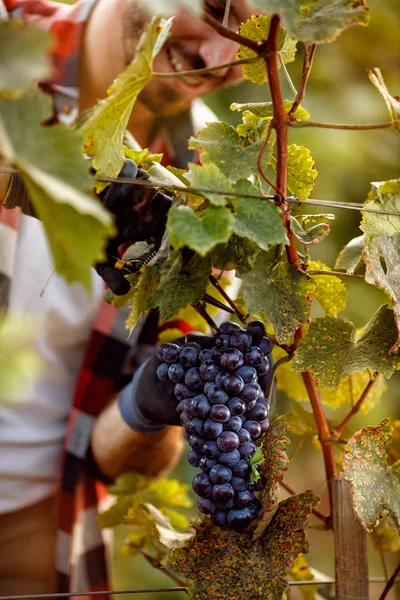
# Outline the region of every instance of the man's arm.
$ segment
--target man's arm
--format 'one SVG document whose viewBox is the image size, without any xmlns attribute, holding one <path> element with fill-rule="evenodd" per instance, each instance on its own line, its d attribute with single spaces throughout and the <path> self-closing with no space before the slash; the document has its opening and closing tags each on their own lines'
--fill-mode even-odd
<svg viewBox="0 0 400 600">
<path fill-rule="evenodd" d="M 174 467 L 177 463 L 183 450 L 184 444 L 182 427 L 174 426 L 167 426 L 161 431 L 154 433 L 139 433 L 131 429 L 122 418 L 116 399 L 102 413 L 97 420 L 93 430 L 91 444 L 94 460 L 103 474 L 112 479 L 124 472 L 131 471 L 136 471 L 149 476 L 161 476 Z"/>
</svg>

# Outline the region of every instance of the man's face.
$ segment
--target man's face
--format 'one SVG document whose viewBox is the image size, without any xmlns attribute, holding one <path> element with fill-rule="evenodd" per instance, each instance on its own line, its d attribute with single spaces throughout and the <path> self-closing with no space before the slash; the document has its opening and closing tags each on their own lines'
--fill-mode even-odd
<svg viewBox="0 0 400 600">
<path fill-rule="evenodd" d="M 203 68 L 213 67 L 234 61 L 238 48 L 237 43 L 221 36 L 199 16 L 183 6 L 176 11 L 170 35 L 163 48 L 154 61 L 154 72 L 172 73 Z M 193 99 L 220 88 L 240 81 L 242 77 L 240 66 L 236 66 L 219 70 L 202 76 L 152 80 L 140 94 L 139 100 L 158 116 L 171 116 L 181 113 L 189 107 Z M 139 36 L 150 19 L 141 2 L 134 0 L 128 0 L 126 15 L 124 22 L 124 34 L 127 64 L 132 60 Z M 230 12 L 229 28 L 237 30 L 241 22 L 247 20 L 252 14 L 245 0 L 233 0 Z M 221 22 L 224 16 L 226 0 L 203 0 L 204 10 L 213 17 Z"/>
</svg>

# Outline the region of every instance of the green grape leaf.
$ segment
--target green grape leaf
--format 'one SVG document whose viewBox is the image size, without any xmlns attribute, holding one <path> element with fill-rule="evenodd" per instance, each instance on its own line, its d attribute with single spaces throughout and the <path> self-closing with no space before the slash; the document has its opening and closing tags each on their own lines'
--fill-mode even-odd
<svg viewBox="0 0 400 600">
<path fill-rule="evenodd" d="M 154 162 L 159 163 L 162 159 L 163 155 L 159 153 L 160 154 L 154 154 L 150 153 L 149 149 L 138 150 L 134 150 L 125 146 L 124 149 L 124 156 L 134 161 L 137 165 L 139 167 L 145 170 L 147 170 L 151 168 Z"/>
<path fill-rule="evenodd" d="M 393 552 L 400 552 L 400 536 L 396 522 L 392 515 L 390 515 L 382 519 L 381 519 L 372 532 L 371 536 L 374 548 L 378 553 Z"/>
<path fill-rule="evenodd" d="M 352 239 L 341 251 L 338 256 L 334 268 L 336 269 L 340 269 L 344 270 L 348 273 L 354 274 L 362 264 L 362 257 L 364 245 L 365 237 L 366 236 L 362 235 Z"/>
<path fill-rule="evenodd" d="M 285 417 L 290 427 L 290 431 L 294 434 L 300 436 L 313 435 L 318 434 L 318 431 L 313 413 L 306 410 L 298 403 L 300 402 L 293 401 L 293 412 L 286 413 Z"/>
<path fill-rule="evenodd" d="M 151 297 L 150 304 L 154 308 L 159 307 L 161 318 L 166 321 L 177 313 L 179 309 L 184 308 L 188 305 L 199 301 L 207 288 L 211 267 L 209 259 L 200 257 L 199 255 L 190 255 L 184 257 L 182 252 L 175 252 L 170 258 L 168 270 L 162 271 L 158 287 Z"/>
<path fill-rule="evenodd" d="M 109 494 L 117 496 L 126 495 L 132 495 L 137 494 L 146 489 L 150 485 L 151 481 L 150 477 L 147 477 L 139 473 L 135 472 L 127 472 L 118 476 L 114 483 L 110 486 L 108 486 L 107 490 Z"/>
<path fill-rule="evenodd" d="M 320 223 L 313 225 L 307 229 L 304 229 L 302 225 L 296 217 L 291 216 L 291 222 L 293 235 L 295 236 L 298 241 L 305 245 L 313 245 L 319 243 L 328 236 L 330 232 L 330 226 L 326 223 Z"/>
<path fill-rule="evenodd" d="M 4 314 L 0 320 L 0 404 L 18 399 L 19 394 L 30 387 L 40 375 L 42 371 L 43 365 L 38 353 L 34 350 L 34 340 L 38 332 L 36 326 L 35 322 L 29 319 L 10 315 L 5 318 Z"/>
<path fill-rule="evenodd" d="M 40 123 L 50 114 L 51 100 L 38 91 L 31 91 L 15 101 L 3 101 L 0 105 L 0 143 L 4 158 L 17 167 L 28 190 L 31 201 L 38 216 L 43 223 L 54 260 L 56 271 L 70 283 L 79 281 L 90 290 L 91 282 L 90 266 L 104 257 L 103 250 L 107 238 L 115 233 L 110 213 L 104 209 L 99 201 L 89 195 L 92 180 L 89 174 L 89 168 L 81 153 L 81 140 L 77 133 L 61 125 L 45 128 Z"/>
<path fill-rule="evenodd" d="M 381 72 L 379 68 L 375 68 L 368 71 L 369 78 L 372 83 L 383 97 L 387 106 L 390 116 L 392 121 L 393 127 L 397 134 L 400 135 L 400 101 L 399 97 L 395 97 L 391 96 L 387 88 L 383 77 Z"/>
<path fill-rule="evenodd" d="M 236 126 L 236 130 L 240 137 L 242 146 L 246 147 L 265 137 L 267 132 L 268 124 L 267 119 L 261 119 L 249 111 L 242 112 L 242 123 Z M 271 136 L 276 135 L 272 131 Z M 272 136 L 271 141 L 272 143 Z"/>
<path fill-rule="evenodd" d="M 261 251 L 257 257 L 253 270 L 249 272 L 237 275 L 243 280 L 243 294 L 245 303 L 251 313 L 264 312 L 268 320 L 274 328 L 279 343 L 285 343 L 296 330 L 300 324 L 307 321 L 310 317 L 311 303 L 310 296 L 313 292 L 316 284 L 294 266 L 276 259 L 275 249 L 268 252 Z"/>
<path fill-rule="evenodd" d="M 216 164 L 210 163 L 202 166 L 191 163 L 189 165 L 190 171 L 185 176 L 190 182 L 192 187 L 197 188 L 209 189 L 211 192 L 201 192 L 214 206 L 225 206 L 227 201 L 223 195 L 219 194 L 213 194 L 211 190 L 215 190 L 223 192 L 232 192 L 232 183 L 219 169 Z"/>
<path fill-rule="evenodd" d="M 264 455 L 263 457 L 262 443 L 257 446 L 257 447 L 253 454 L 250 458 L 250 462 L 249 462 L 251 469 L 250 480 L 255 482 L 261 477 L 259 472 L 257 468 L 265 462 Z"/>
<path fill-rule="evenodd" d="M 158 507 L 162 505 L 178 506 L 188 508 L 192 507 L 192 502 L 188 494 L 189 486 L 174 479 L 161 478 L 161 479 L 151 481 L 150 485 L 146 488 L 145 493 L 146 500 Z"/>
<path fill-rule="evenodd" d="M 388 234 L 382 234 L 377 237 L 368 236 L 365 243 L 363 259 L 366 266 L 366 271 L 365 278 L 368 283 L 378 288 L 383 290 L 389 295 L 393 302 L 393 307 L 398 333 L 398 338 L 391 351 L 394 352 L 398 350 L 400 346 L 400 232 L 390 237 Z M 385 266 L 382 265 L 382 259 Z"/>
<path fill-rule="evenodd" d="M 235 219 L 234 226 L 234 232 L 239 236 L 248 238 L 258 244 L 262 249 L 267 250 L 272 244 L 288 244 L 286 232 L 279 210 L 273 203 L 266 199 L 262 200 L 247 198 L 241 198 L 239 194 L 257 194 L 257 189 L 250 181 L 244 180 L 239 180 L 234 187 L 234 191 L 238 193 L 238 197 L 232 198 L 231 202 L 233 206 Z"/>
<path fill-rule="evenodd" d="M 268 431 L 261 436 L 260 440 L 264 461 L 261 468 L 262 473 L 266 479 L 266 484 L 260 495 L 260 500 L 263 506 L 263 512 L 261 517 L 258 522 L 253 534 L 253 539 L 257 539 L 262 536 L 272 519 L 275 513 L 278 508 L 280 496 L 280 483 L 283 479 L 284 475 L 288 468 L 289 461 L 286 450 L 286 446 L 290 443 L 288 436 L 289 427 L 285 417 L 280 415 L 272 418 L 270 424 Z"/>
<path fill-rule="evenodd" d="M 167 226 L 172 245 L 176 250 L 186 246 L 194 250 L 202 256 L 205 256 L 212 248 L 221 243 L 227 242 L 232 233 L 234 225 L 234 218 L 230 210 L 224 207 L 211 207 L 200 217 L 188 206 L 181 205 L 177 207 L 173 207 L 169 210 Z"/>
<path fill-rule="evenodd" d="M 217 268 L 223 270 L 230 270 L 237 269 L 244 273 L 250 271 L 253 267 L 257 256 L 260 250 L 258 244 L 246 238 L 238 237 L 234 233 L 226 244 L 219 244 L 211 251 L 211 257 L 212 265 Z"/>
<path fill-rule="evenodd" d="M 233 111 L 246 112 L 250 112 L 260 118 L 267 120 L 271 120 L 273 117 L 273 106 L 272 102 L 261 102 L 257 103 L 232 103 L 229 108 Z M 306 109 L 300 106 L 296 110 L 295 114 L 296 120 L 301 121 L 310 119 L 310 115 Z M 284 100 L 285 111 L 288 113 L 292 107 L 294 101 Z"/>
<path fill-rule="evenodd" d="M 208 124 L 196 136 L 189 139 L 189 148 L 194 149 L 199 151 L 202 164 L 215 163 L 225 176 L 234 182 L 242 178 L 246 179 L 251 175 L 258 175 L 257 160 L 264 143 L 264 140 L 259 140 L 249 146 L 244 147 L 240 144 L 242 140 L 238 133 L 234 127 L 223 122 L 213 122 Z M 267 169 L 270 150 L 270 144 L 264 155 L 263 166 Z"/>
<path fill-rule="evenodd" d="M 106 99 L 100 100 L 87 117 L 79 129 L 84 137 L 84 151 L 93 158 L 93 165 L 97 172 L 98 176 L 116 177 L 122 167 L 124 158 L 123 139 L 133 106 L 139 93 L 151 78 L 153 60 L 168 35 L 172 20 L 166 21 L 156 17 L 147 28 L 146 33 L 141 39 L 134 59 L 109 88 Z"/>
<path fill-rule="evenodd" d="M 138 532 L 126 534 L 124 538 L 124 543 L 121 549 L 121 554 L 126 557 L 130 557 L 135 556 L 139 554 L 139 550 L 143 548 L 146 544 L 148 540 L 145 531 L 136 531 Z"/>
<path fill-rule="evenodd" d="M 293 567 L 290 572 L 290 576 L 292 580 L 299 582 L 300 581 L 310 581 L 316 578 L 315 577 L 308 565 L 308 564 L 303 554 L 299 554 L 299 555 L 295 561 Z M 301 586 L 300 590 L 304 600 L 318 600 L 317 592 L 319 588 L 318 584 L 313 585 L 305 585 Z"/>
<path fill-rule="evenodd" d="M 269 14 L 277 14 L 281 17 L 283 25 L 290 36 L 300 41 L 321 43 L 332 42 L 344 29 L 353 24 L 367 25 L 369 20 L 369 11 L 364 0 L 321 0 L 317 2 L 310 0 L 306 2 L 299 0 L 253 0 L 253 3 Z"/>
<path fill-rule="evenodd" d="M 318 383 L 329 389 L 335 389 L 343 378 L 355 371 L 361 371 L 368 369 L 384 374 L 387 379 L 391 377 L 397 366 L 400 358 L 389 354 L 397 338 L 393 312 L 384 304 L 377 310 L 375 314 L 367 324 L 357 342 L 353 342 L 351 338 L 354 328 L 353 324 L 345 318 L 327 316 L 317 319 L 310 325 L 310 329 L 300 343 L 293 362 L 293 369 L 299 371 L 310 370 Z"/>
<path fill-rule="evenodd" d="M 159 510 L 161 510 L 162 514 L 166 516 L 171 524 L 172 528 L 182 531 L 186 531 L 190 525 L 189 520 L 186 516 L 179 512 L 171 508 L 167 507 L 163 507 Z"/>
<path fill-rule="evenodd" d="M 316 178 L 318 174 L 315 168 L 315 163 L 309 151 L 306 147 L 293 144 L 288 147 L 288 190 L 302 202 L 306 201 L 314 187 Z M 271 166 L 276 170 L 276 159 L 271 157 L 270 162 Z"/>
<path fill-rule="evenodd" d="M 308 545 L 304 531 L 308 515 L 318 499 L 308 491 L 281 502 L 270 524 L 261 537 L 253 542 L 246 536 L 219 529 L 208 523 L 203 523 L 198 527 L 195 537 L 182 547 L 171 552 L 167 559 L 167 567 L 182 577 L 191 580 L 192 584 L 188 591 L 189 597 L 198 600 L 208 600 L 212 598 L 243 598 L 244 588 L 247 597 L 256 600 L 276 599 L 281 598 L 287 586 L 287 572 L 300 552 L 307 553 Z"/>
<path fill-rule="evenodd" d="M 259 42 L 264 41 L 268 38 L 270 23 L 270 18 L 265 15 L 253 15 L 250 19 L 240 25 L 240 32 L 241 35 L 253 41 Z M 267 81 L 267 73 L 265 60 L 261 57 L 260 59 L 252 63 L 242 65 L 243 76 L 254 83 L 261 85 Z M 280 28 L 278 46 L 278 48 L 285 63 L 291 62 L 295 59 L 296 47 L 297 42 L 289 37 L 282 28 Z M 236 58 L 240 59 L 256 56 L 256 53 L 248 47 L 241 45 Z"/>
<path fill-rule="evenodd" d="M 51 64 L 48 51 L 53 42 L 49 33 L 42 30 L 35 26 L 23 26 L 17 21 L 0 21 L 0 44 L 2 55 L 0 67 L 0 98 L 15 98 L 32 84 L 48 77 L 51 73 Z"/>
<path fill-rule="evenodd" d="M 159 276 L 157 268 L 147 265 L 142 268 L 142 271 L 138 281 L 134 287 L 133 294 L 131 311 L 126 322 L 126 327 L 132 332 L 140 316 L 144 316 L 149 308 L 150 298 L 156 290 L 159 284 Z"/>
<path fill-rule="evenodd" d="M 399 216 L 364 212 L 360 227 L 363 232 L 370 235 L 375 236 L 385 233 L 389 235 L 393 235 L 400 232 L 400 179 L 381 182 L 373 183 L 365 208 L 371 209 L 384 212 L 391 211 L 397 212 Z"/>
<path fill-rule="evenodd" d="M 347 290 L 343 281 L 339 278 L 335 276 L 323 275 L 312 275 L 313 280 L 316 281 L 317 285 L 313 294 L 327 315 L 331 316 L 335 316 L 346 308 L 347 296 Z M 329 271 L 329 267 L 320 261 L 310 261 L 308 265 L 310 270 L 325 270 Z"/>
<path fill-rule="evenodd" d="M 346 446 L 343 461 L 343 471 L 340 476 L 352 485 L 352 501 L 355 511 L 363 525 L 368 531 L 372 531 L 380 519 L 391 513 L 396 520 L 397 527 L 400 527 L 400 460 L 390 466 L 388 462 L 387 449 L 391 444 L 393 429 L 390 421 L 387 417 L 377 427 L 367 427 L 356 433 Z"/>
<path fill-rule="evenodd" d="M 131 495 L 118 495 L 113 505 L 108 509 L 97 515 L 97 520 L 101 528 L 112 528 L 122 524 L 126 523 L 126 516 L 131 509 L 135 510 L 138 505 L 138 498 L 133 494 Z"/>
</svg>

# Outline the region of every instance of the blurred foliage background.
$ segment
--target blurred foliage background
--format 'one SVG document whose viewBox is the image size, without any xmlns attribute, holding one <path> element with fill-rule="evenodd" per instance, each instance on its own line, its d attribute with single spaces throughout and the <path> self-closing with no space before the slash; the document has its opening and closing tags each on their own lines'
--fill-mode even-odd
<svg viewBox="0 0 400 600">
<path fill-rule="evenodd" d="M 355 26 L 348 29 L 334 43 L 319 46 L 317 51 L 304 105 L 310 113 L 312 120 L 335 123 L 373 123 L 389 121 L 386 104 L 368 79 L 367 70 L 374 67 L 381 69 L 391 95 L 400 95 L 400 0 L 369 0 L 371 20 L 368 28 Z M 312 198 L 345 202 L 365 202 L 372 181 L 382 181 L 399 177 L 400 146 L 398 137 L 390 130 L 362 131 L 342 131 L 322 129 L 290 130 L 290 143 L 302 144 L 310 149 L 319 174 Z M 165 575 L 151 567 L 140 557 L 124 557 L 118 552 L 127 529 L 122 527 L 115 533 L 113 567 L 114 586 L 120 589 L 165 586 L 174 585 Z M 332 222 L 331 235 L 311 250 L 312 258 L 322 260 L 332 268 L 337 255 L 346 242 L 359 234 L 360 214 L 356 211 L 311 207 L 307 212 L 331 212 L 337 215 L 336 221 Z M 322 457 L 309 442 L 291 463 L 286 480 L 298 492 L 311 488 L 322 497 L 321 511 L 327 512 L 326 495 Z M 205 100 L 221 119 L 236 125 L 241 116 L 228 110 L 232 102 L 258 102 L 270 100 L 267 84 L 261 87 L 248 83 L 209 96 Z M 378 307 L 389 300 L 384 294 L 360 281 L 346 280 L 349 293 L 348 306 L 343 315 L 360 327 L 366 323 Z M 318 523 L 312 520 L 312 527 L 309 531 L 310 549 L 307 559 L 312 566 L 329 576 L 334 576 L 333 533 L 317 530 Z M 379 423 L 386 415 L 396 419 L 400 418 L 399 401 L 399 373 L 389 381 L 389 388 L 382 403 L 367 415 L 357 417 L 354 422 L 355 429 Z M 181 462 L 170 476 L 190 483 L 195 471 L 182 456 Z M 295 63 L 288 64 L 288 69 L 295 85 L 301 79 L 302 51 L 300 46 Z M 384 575 L 381 558 L 370 547 L 371 577 Z M 291 402 L 281 393 L 277 399 L 275 411 L 282 413 L 291 410 Z M 134 596 L 139 600 L 157 600 L 161 594 L 140 594 Z M 371 589 L 371 600 L 378 599 L 383 587 L 375 584 Z M 386 556 L 387 567 L 390 573 L 399 560 Z M 167 593 L 168 600 L 179 600 L 185 596 L 181 593 Z M 292 94 L 282 75 L 285 97 L 291 100 Z M 193 494 L 194 505 L 191 514 L 196 516 L 195 499 Z M 300 592 L 294 592 L 292 598 L 301 598 Z M 290 455 L 295 445 L 294 440 L 288 450 Z"/>
</svg>

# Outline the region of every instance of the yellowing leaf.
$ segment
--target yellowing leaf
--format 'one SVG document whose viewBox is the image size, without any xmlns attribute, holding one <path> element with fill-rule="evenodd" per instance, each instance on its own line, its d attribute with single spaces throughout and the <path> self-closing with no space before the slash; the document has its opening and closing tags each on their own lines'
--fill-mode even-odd
<svg viewBox="0 0 400 600">
<path fill-rule="evenodd" d="M 372 540 L 375 550 L 380 553 L 393 552 L 400 552 L 400 535 L 395 520 L 392 516 L 390 516 L 380 520 L 378 524 L 374 529 L 371 535 Z"/>
<path fill-rule="evenodd" d="M 273 116 L 273 106 L 272 102 L 259 102 L 253 103 L 233 103 L 229 106 L 232 111 L 249 112 L 267 121 L 267 122 L 271 120 Z M 301 121 L 310 119 L 310 115 L 306 109 L 301 106 L 299 106 L 296 110 L 295 114 L 296 120 Z M 294 101 L 286 100 L 284 102 L 285 111 L 288 113 L 291 109 Z"/>
<path fill-rule="evenodd" d="M 306 201 L 314 187 L 316 178 L 318 174 L 315 168 L 315 163 L 308 149 L 303 146 L 298 146 L 297 144 L 293 144 L 288 147 L 288 188 L 292 194 L 298 198 L 302 202 Z M 271 158 L 270 163 L 276 169 L 276 160 Z"/>
<path fill-rule="evenodd" d="M 318 283 L 313 295 L 316 298 L 327 315 L 334 316 L 339 312 L 343 311 L 346 307 L 347 297 L 347 290 L 345 284 L 339 277 L 326 275 L 312 275 L 313 280 L 314 280 Z M 324 270 L 329 271 L 329 267 L 320 261 L 309 261 L 309 270 Z"/>
<path fill-rule="evenodd" d="M 360 228 L 366 234 L 373 236 L 377 236 L 381 234 L 386 233 L 390 236 L 400 232 L 400 179 L 378 182 L 373 183 L 365 208 L 372 209 L 379 213 L 364 212 Z M 394 212 L 399 214 L 398 215 L 383 214 L 386 212 Z M 381 216 L 379 212 L 383 213 Z"/>
<path fill-rule="evenodd" d="M 146 498 L 153 504 L 157 506 L 162 505 L 179 506 L 189 508 L 193 505 L 188 495 L 189 486 L 174 479 L 163 478 L 152 482 L 146 491 Z"/>
<path fill-rule="evenodd" d="M 314 576 L 308 565 L 306 559 L 302 553 L 297 558 L 290 573 L 291 578 L 295 581 L 309 581 L 314 579 Z M 314 585 L 301 586 L 300 588 L 302 595 L 305 600 L 316 600 L 317 596 L 316 595 L 318 591 L 318 584 Z"/>
<path fill-rule="evenodd" d="M 132 303 L 132 309 L 126 322 L 126 327 L 132 332 L 140 316 L 143 316 L 148 311 L 149 307 L 150 299 L 157 288 L 159 284 L 159 277 L 157 269 L 152 266 L 144 266 L 139 279 L 134 288 Z"/>
</svg>

